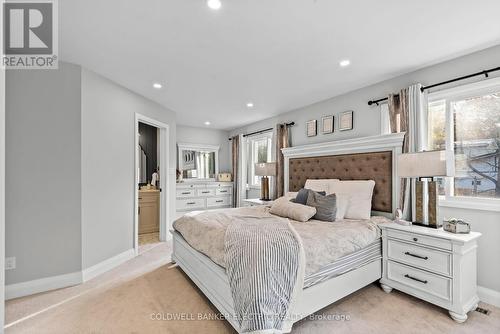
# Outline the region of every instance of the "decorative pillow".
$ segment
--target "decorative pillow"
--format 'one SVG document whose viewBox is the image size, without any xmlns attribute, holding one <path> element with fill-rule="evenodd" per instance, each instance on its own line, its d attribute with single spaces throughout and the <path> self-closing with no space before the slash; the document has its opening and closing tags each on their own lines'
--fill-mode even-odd
<svg viewBox="0 0 500 334">
<path fill-rule="evenodd" d="M 299 192 L 288 192 L 283 196 L 288 198 L 291 199 L 295 199 L 298 193 Z"/>
<path fill-rule="evenodd" d="M 372 180 L 363 181 L 339 181 L 333 184 L 333 192 L 341 196 L 347 196 L 348 200 L 348 204 L 344 219 L 345 218 L 352 219 L 370 219 L 371 215 L 371 207 L 373 191 L 376 182 Z"/>
<path fill-rule="evenodd" d="M 322 195 L 316 192 L 310 191 L 307 200 L 307 205 L 311 206 L 316 208 L 316 215 L 312 218 L 319 220 L 332 222 L 336 220 L 337 205 L 336 203 L 337 201 L 336 194 L 332 194 L 327 196 Z"/>
<path fill-rule="evenodd" d="M 296 203 L 291 202 L 288 197 L 281 197 L 274 201 L 271 207 L 270 212 L 272 214 L 291 219 L 298 221 L 305 222 L 312 218 L 316 213 L 316 208 Z"/>
<path fill-rule="evenodd" d="M 316 192 L 314 191 L 309 189 L 303 188 L 301 189 L 300 189 L 295 198 L 295 200 L 293 200 L 293 202 L 305 205 L 307 205 L 307 201 L 309 193 L 312 192 Z M 324 191 L 320 191 L 316 193 L 318 193 L 324 196 L 327 193 Z"/>
<path fill-rule="evenodd" d="M 337 204 L 336 221 L 339 221 L 344 219 L 349 203 L 350 196 L 349 196 L 345 194 L 336 194 L 337 201 L 336 204 Z"/>
<path fill-rule="evenodd" d="M 312 190 L 318 192 L 326 192 L 326 194 L 330 194 L 334 192 L 331 191 L 332 184 L 339 181 L 338 179 L 307 179 L 305 183 L 304 188 Z"/>
</svg>

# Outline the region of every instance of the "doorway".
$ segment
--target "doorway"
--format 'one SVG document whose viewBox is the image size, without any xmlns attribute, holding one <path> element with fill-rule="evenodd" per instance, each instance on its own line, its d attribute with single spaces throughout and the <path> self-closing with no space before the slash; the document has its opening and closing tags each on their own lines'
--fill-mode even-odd
<svg viewBox="0 0 500 334">
<path fill-rule="evenodd" d="M 168 192 L 168 130 L 168 125 L 143 115 L 136 114 L 135 129 L 135 143 L 134 204 L 134 248 L 137 256 L 141 250 L 147 249 L 167 239 L 167 220 L 169 209 L 167 196 Z"/>
</svg>

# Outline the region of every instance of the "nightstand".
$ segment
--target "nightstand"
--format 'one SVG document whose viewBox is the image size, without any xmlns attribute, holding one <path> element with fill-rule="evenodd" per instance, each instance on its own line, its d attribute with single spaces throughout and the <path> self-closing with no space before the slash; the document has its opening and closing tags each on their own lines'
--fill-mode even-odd
<svg viewBox="0 0 500 334">
<path fill-rule="evenodd" d="M 270 206 L 272 205 L 274 201 L 272 200 L 268 201 L 264 201 L 260 199 L 245 199 L 243 200 L 247 206 Z"/>
<path fill-rule="evenodd" d="M 388 223 L 379 225 L 382 230 L 383 252 L 383 270 L 380 282 L 383 290 L 389 294 L 393 288 L 447 309 L 452 319 L 460 323 L 466 321 L 468 312 L 476 308 L 478 302 L 476 277 L 477 265 L 476 253 L 477 249 L 477 241 L 481 234 L 477 232 L 471 232 L 467 234 L 455 234 L 447 232 L 442 229 L 436 229 L 418 226 L 404 226 L 394 223 Z"/>
</svg>

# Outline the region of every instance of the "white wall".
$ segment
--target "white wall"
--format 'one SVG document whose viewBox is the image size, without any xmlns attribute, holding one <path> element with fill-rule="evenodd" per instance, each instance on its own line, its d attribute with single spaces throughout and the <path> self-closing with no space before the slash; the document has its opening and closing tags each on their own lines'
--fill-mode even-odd
<svg viewBox="0 0 500 334">
<path fill-rule="evenodd" d="M 80 66 L 60 62 L 59 70 L 13 70 L 7 72 L 6 105 L 6 257 L 16 256 L 17 268 L 6 272 L 6 283 L 10 284 L 81 271 L 81 219 L 80 204 L 81 200 L 80 167 Z"/>
<path fill-rule="evenodd" d="M 216 145 L 220 145 L 219 156 L 219 172 L 231 172 L 231 158 L 229 135 L 228 131 L 205 128 L 183 126 L 177 125 L 177 142 L 182 143 L 201 144 Z"/>
<path fill-rule="evenodd" d="M 176 146 L 176 117 L 175 113 L 88 70 L 82 69 L 82 179 L 82 226 L 83 268 L 87 268 L 109 258 L 133 248 L 134 226 L 134 169 L 135 149 L 134 145 L 135 127 L 135 113 L 139 113 L 170 125 L 169 149 L 170 184 L 175 184 Z M 175 205 L 175 187 L 169 187 L 167 198 L 170 203 L 170 223 L 174 217 Z"/>
<path fill-rule="evenodd" d="M 31 292 L 78 283 L 83 270 L 133 248 L 134 206 L 135 112 L 157 119 L 170 125 L 169 149 L 171 154 L 169 161 L 171 184 L 175 184 L 175 127 L 175 113 L 92 72 L 72 64 L 60 62 L 58 70 L 8 71 L 6 85 L 6 194 L 6 256 L 17 256 L 17 269 L 6 271 L 6 280 L 11 296 L 21 295 L 26 292 L 19 283 L 29 282 Z M 170 223 L 173 219 L 175 207 L 175 187 L 166 190 L 171 209 Z M 50 284 L 40 284 L 40 278 L 50 278 Z"/>
<path fill-rule="evenodd" d="M 500 66 L 500 46 L 491 48 L 426 68 L 389 80 L 373 85 L 305 107 L 231 131 L 231 135 L 239 133 L 246 133 L 275 126 L 279 122 L 288 122 L 295 121 L 296 125 L 291 128 L 292 145 L 297 146 L 312 143 L 376 135 L 380 133 L 380 125 L 379 108 L 375 106 L 367 106 L 368 101 L 386 96 L 391 93 L 418 82 L 427 85 L 447 80 L 456 77 Z M 471 222 L 474 230 L 484 233 L 479 242 L 478 277 L 479 285 L 495 291 L 500 295 L 500 268 L 496 263 L 500 257 L 500 212 L 490 212 L 449 208 L 442 208 L 441 213 L 448 217 L 464 218 Z M 319 123 L 323 115 L 338 115 L 341 111 L 354 110 L 354 129 L 350 131 L 338 132 L 338 119 L 335 125 L 336 133 L 307 138 L 305 128 L 305 122 L 312 119 L 317 119 Z M 483 78 L 475 78 L 445 87 L 481 80 Z M 490 77 L 500 76 L 498 72 L 490 73 Z M 252 193 L 248 196 L 257 195 Z"/>
</svg>

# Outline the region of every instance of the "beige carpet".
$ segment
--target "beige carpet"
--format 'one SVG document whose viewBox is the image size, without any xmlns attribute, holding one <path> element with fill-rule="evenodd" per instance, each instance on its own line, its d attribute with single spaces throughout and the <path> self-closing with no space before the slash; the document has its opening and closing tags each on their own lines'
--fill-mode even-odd
<svg viewBox="0 0 500 334">
<path fill-rule="evenodd" d="M 216 310 L 179 268 L 169 263 L 137 278 L 113 286 L 108 289 L 96 289 L 43 313 L 8 328 L 6 333 L 212 333 L 234 333 L 228 322 L 218 320 L 197 321 L 188 319 L 202 316 L 215 315 Z M 349 317 L 348 321 L 338 321 L 329 319 L 317 320 L 305 319 L 294 325 L 294 333 L 460 333 L 500 333 L 500 309 L 487 305 L 481 304 L 492 311 L 489 316 L 474 312 L 469 313 L 469 320 L 463 324 L 457 324 L 449 318 L 445 310 L 398 292 L 386 294 L 377 285 L 373 284 L 316 313 L 316 315 L 344 315 Z M 159 314 L 167 318 L 173 314 L 183 314 L 187 320 L 151 320 L 152 314 Z"/>
</svg>

